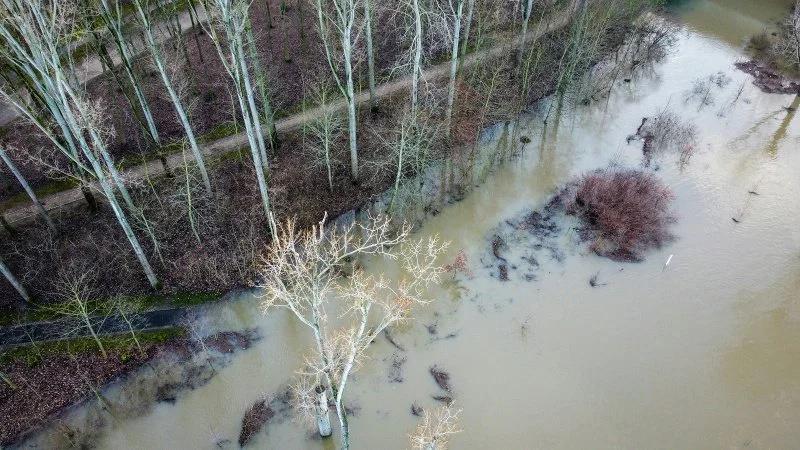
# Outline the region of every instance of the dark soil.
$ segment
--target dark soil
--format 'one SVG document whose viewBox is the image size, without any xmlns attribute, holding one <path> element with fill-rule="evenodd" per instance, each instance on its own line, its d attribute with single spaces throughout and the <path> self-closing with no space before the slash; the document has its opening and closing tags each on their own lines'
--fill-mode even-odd
<svg viewBox="0 0 800 450">
<path fill-rule="evenodd" d="M 790 94 L 800 94 L 800 83 L 785 76 L 759 62 L 754 60 L 734 63 L 737 69 L 754 76 L 753 84 L 765 93 Z"/>
<path fill-rule="evenodd" d="M 77 404 L 93 396 L 94 391 L 123 376 L 155 358 L 177 356 L 183 360 L 199 350 L 199 344 L 187 338 L 174 338 L 162 343 L 143 345 L 143 352 L 111 350 L 105 358 L 98 352 L 86 352 L 73 355 L 52 355 L 34 363 L 16 361 L 3 367 L 3 372 L 15 386 L 14 390 L 6 383 L 0 383 L 0 445 L 10 445 L 21 435 L 48 422 L 66 407 Z M 205 342 L 208 347 L 218 347 L 222 341 L 240 350 L 250 346 L 252 335 L 226 332 L 209 337 Z M 165 397 L 173 398 L 181 387 L 175 385 Z"/>
</svg>

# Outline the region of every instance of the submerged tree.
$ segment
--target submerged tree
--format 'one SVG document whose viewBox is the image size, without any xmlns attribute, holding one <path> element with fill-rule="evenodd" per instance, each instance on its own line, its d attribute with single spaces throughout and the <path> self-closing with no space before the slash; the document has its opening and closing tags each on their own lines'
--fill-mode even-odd
<svg viewBox="0 0 800 450">
<path fill-rule="evenodd" d="M 344 395 L 350 375 L 363 360 L 370 343 L 387 328 L 406 319 L 413 306 L 427 302 L 425 289 L 438 281 L 444 269 L 434 262 L 446 245 L 433 238 L 416 242 L 409 241 L 410 227 L 404 226 L 398 231 L 392 231 L 389 219 L 370 219 L 366 224 L 353 224 L 341 230 L 324 228 L 324 221 L 309 230 L 298 232 L 291 220 L 284 225 L 268 250 L 261 267 L 262 308 L 265 313 L 276 307 L 288 309 L 313 335 L 315 348 L 301 374 L 309 380 L 301 385 L 313 388 L 313 393 L 306 390 L 298 395 L 307 402 L 302 410 L 311 413 L 318 424 L 321 435 L 329 435 L 326 404 L 328 397 L 333 401 L 340 428 L 341 448 L 349 449 L 350 437 L 347 412 L 344 406 Z M 379 276 L 369 275 L 354 265 L 354 260 L 365 255 L 378 255 L 399 261 L 404 276 L 395 281 Z M 336 310 L 337 323 L 346 322 L 340 329 L 329 319 L 328 310 Z"/>
<path fill-rule="evenodd" d="M 410 437 L 412 448 L 416 450 L 446 450 L 451 436 L 460 432 L 459 421 L 460 410 L 454 410 L 452 405 L 446 405 L 436 410 L 435 412 L 425 411 L 423 417 L 422 421 Z"/>
</svg>

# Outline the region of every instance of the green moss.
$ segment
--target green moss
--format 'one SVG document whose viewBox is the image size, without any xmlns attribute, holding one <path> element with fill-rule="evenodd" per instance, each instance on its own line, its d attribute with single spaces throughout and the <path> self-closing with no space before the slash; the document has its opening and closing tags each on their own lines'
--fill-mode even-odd
<svg viewBox="0 0 800 450">
<path fill-rule="evenodd" d="M 23 362 L 31 366 L 35 366 L 48 356 L 57 355 L 72 355 L 101 353 L 96 342 L 91 338 L 82 338 L 75 339 L 47 342 L 12 348 L 0 353 L 0 365 L 18 362 Z M 99 339 L 108 353 L 116 354 L 123 362 L 131 358 L 138 349 L 129 333 L 102 337 Z M 185 330 L 178 327 L 171 327 L 158 330 L 139 332 L 137 338 L 142 346 L 159 344 L 185 335 Z"/>
<path fill-rule="evenodd" d="M 115 310 L 114 305 L 119 302 L 131 308 L 127 313 L 136 312 L 142 312 L 160 309 L 190 307 L 212 302 L 220 298 L 222 294 L 210 292 L 202 293 L 181 293 L 169 295 L 151 295 L 131 296 L 114 299 L 99 299 L 88 302 L 87 309 L 94 311 L 94 315 L 101 316 L 113 313 Z M 20 314 L 15 315 L 7 314 L 0 315 L 0 326 L 16 325 L 26 323 L 33 323 L 57 320 L 61 317 L 58 311 L 46 306 L 34 307 Z"/>
<path fill-rule="evenodd" d="M 223 122 L 217 125 L 211 130 L 198 138 L 198 142 L 203 143 L 210 143 L 236 134 L 242 131 L 242 127 L 236 125 L 235 123 L 229 121 L 227 122 Z"/>
<path fill-rule="evenodd" d="M 71 189 L 78 185 L 74 180 L 70 179 L 58 180 L 51 181 L 33 190 L 39 198 L 59 192 Z M 30 200 L 26 192 L 21 192 L 0 203 L 0 211 L 7 210 L 17 205 L 29 202 Z"/>
</svg>

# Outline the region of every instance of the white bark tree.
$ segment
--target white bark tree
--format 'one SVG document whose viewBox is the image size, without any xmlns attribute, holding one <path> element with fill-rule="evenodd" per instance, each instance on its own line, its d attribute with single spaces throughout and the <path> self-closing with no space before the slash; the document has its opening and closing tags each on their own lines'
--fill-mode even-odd
<svg viewBox="0 0 800 450">
<path fill-rule="evenodd" d="M 134 252 L 151 286 L 157 289 L 160 285 L 117 197 L 118 190 L 130 210 L 136 210 L 124 182 L 107 150 L 102 130 L 99 125 L 98 107 L 86 101 L 85 92 L 72 75 L 72 60 L 64 58 L 60 50 L 71 39 L 77 11 L 75 2 L 64 0 L 1 0 L 3 20 L 0 24 L 0 35 L 18 63 L 18 67 L 29 75 L 32 86 L 38 89 L 31 95 L 38 95 L 45 102 L 52 121 L 56 123 L 64 141 L 68 143 L 66 148 L 52 131 L 45 133 L 65 155 L 83 170 L 91 173 L 96 180 L 107 199 Z M 31 114 L 31 118 L 44 130 L 50 129 L 41 119 Z"/>
<path fill-rule="evenodd" d="M 327 86 L 323 84 L 313 88 L 312 100 L 321 109 L 321 113 L 316 119 L 305 125 L 304 130 L 307 137 L 306 144 L 313 153 L 316 163 L 325 167 L 330 192 L 334 191 L 333 180 L 333 169 L 339 162 L 333 153 L 343 130 L 343 122 L 337 112 L 331 106 Z"/>
<path fill-rule="evenodd" d="M 0 52 L 10 71 L 17 77 L 13 80 L 4 76 L 7 80 L 0 88 L 0 92 L 6 101 L 20 112 L 25 120 L 31 123 L 51 141 L 56 149 L 66 157 L 70 164 L 72 176 L 79 180 L 87 203 L 94 209 L 96 202 L 88 187 L 92 170 L 82 163 L 75 131 L 68 126 L 56 82 L 50 66 L 53 57 L 66 43 L 74 25 L 71 19 L 75 12 L 75 5 L 68 2 L 59 4 L 51 0 L 35 0 L 28 2 L 17 0 L 1 0 L 0 5 Z M 58 64 L 71 64 L 71 60 L 66 58 Z"/>
<path fill-rule="evenodd" d="M 141 80 L 138 75 L 134 72 L 133 61 L 136 51 L 131 45 L 124 31 L 125 22 L 120 0 L 100 0 L 97 10 L 100 18 L 108 31 L 116 49 L 123 69 L 135 97 L 136 103 L 130 105 L 141 113 L 149 136 L 156 147 L 160 147 L 162 144 L 149 103 L 145 97 Z"/>
<path fill-rule="evenodd" d="M 460 56 L 463 63 L 463 58 L 466 53 L 469 42 L 471 31 L 472 23 L 474 15 L 475 9 L 475 4 L 476 0 L 467 0 L 467 10 L 465 19 L 464 24 L 464 31 L 461 40 L 462 41 L 461 46 Z"/>
<path fill-rule="evenodd" d="M 462 431 L 459 426 L 459 420 L 460 410 L 454 410 L 451 404 L 438 409 L 433 413 L 425 411 L 422 421 L 410 437 L 412 449 L 419 450 L 447 450 L 450 437 Z"/>
<path fill-rule="evenodd" d="M 252 28 L 252 23 L 248 20 L 247 31 L 247 46 L 249 55 L 262 103 L 262 109 L 263 119 L 269 139 L 269 143 L 272 148 L 276 148 L 279 144 L 274 115 L 270 98 L 268 75 L 266 71 L 262 68 L 260 56 L 258 54 L 258 43 Z"/>
<path fill-rule="evenodd" d="M 449 25 L 448 29 L 450 36 L 451 47 L 450 68 L 448 86 L 448 94 L 445 115 L 445 128 L 449 135 L 452 127 L 452 118 L 454 105 L 456 98 L 456 84 L 459 66 L 460 54 L 460 42 L 461 31 L 464 14 L 464 7 L 466 0 L 445 0 L 441 6 L 442 15 Z"/>
<path fill-rule="evenodd" d="M 419 83 L 422 76 L 422 40 L 423 36 L 422 31 L 422 12 L 420 0 L 410 0 L 412 13 L 414 18 L 414 29 L 411 50 L 412 57 L 411 68 L 411 115 L 416 117 L 417 113 L 417 106 L 419 103 Z"/>
<path fill-rule="evenodd" d="M 410 72 L 411 77 L 410 100 L 411 117 L 417 117 L 420 93 L 420 83 L 422 79 L 423 59 L 425 53 L 424 42 L 428 12 L 426 8 L 428 6 L 424 0 L 399 0 L 393 13 L 403 17 L 404 22 L 398 31 L 401 36 L 400 41 L 409 43 L 407 49 L 400 57 L 394 70 L 401 70 Z"/>
<path fill-rule="evenodd" d="M 528 28 L 533 9 L 534 0 L 525 0 L 525 6 L 523 11 L 522 24 L 520 32 L 517 54 L 517 71 L 521 67 L 524 54 L 525 54 L 525 45 L 527 37 Z"/>
<path fill-rule="evenodd" d="M 56 227 L 44 206 L 27 181 L 11 159 L 4 148 L 0 146 L 0 157 L 21 185 L 35 207 L 39 215 L 51 229 L 55 231 Z"/>
<path fill-rule="evenodd" d="M 355 183 L 359 178 L 359 171 L 357 137 L 356 95 L 354 85 L 354 68 L 355 48 L 363 26 L 363 20 L 359 20 L 359 13 L 362 0 L 315 0 L 319 35 L 323 43 L 327 62 L 334 78 L 337 86 L 347 103 L 351 177 Z M 334 47 L 338 43 L 338 50 Z"/>
<path fill-rule="evenodd" d="M 140 23 L 146 46 L 152 58 L 155 67 L 159 74 L 179 120 L 183 128 L 202 178 L 206 189 L 211 193 L 211 183 L 206 169 L 204 157 L 198 145 L 188 113 L 179 94 L 176 89 L 168 71 L 168 65 L 165 59 L 162 47 L 151 17 L 152 9 L 150 5 L 150 0 L 132 0 L 131 2 L 135 9 L 137 17 Z"/>
<path fill-rule="evenodd" d="M 369 94 L 370 104 L 370 108 L 373 112 L 377 110 L 377 105 L 374 52 L 373 45 L 373 15 L 372 0 L 363 0 L 364 4 L 366 45 L 367 57 Z"/>
<path fill-rule="evenodd" d="M 235 91 L 245 126 L 260 192 L 263 207 L 274 236 L 276 232 L 273 225 L 272 215 L 266 178 L 267 160 L 267 149 L 256 103 L 249 65 L 246 56 L 245 41 L 249 20 L 250 0 L 210 0 L 207 7 L 211 21 L 206 30 L 212 40 L 224 66 L 235 87 Z"/>
<path fill-rule="evenodd" d="M 291 221 L 281 228 L 279 234 L 267 252 L 260 270 L 262 295 L 262 308 L 265 314 L 275 307 L 288 309 L 301 324 L 305 325 L 313 336 L 315 347 L 301 374 L 310 378 L 313 387 L 321 380 L 329 391 L 334 404 L 339 424 L 342 449 L 349 449 L 350 437 L 347 412 L 344 406 L 344 395 L 350 375 L 363 360 L 369 345 L 385 329 L 405 319 L 413 306 L 426 302 L 426 288 L 439 281 L 444 269 L 434 261 L 446 246 L 434 238 L 409 243 L 410 228 L 404 225 L 399 231 L 393 232 L 388 219 L 371 219 L 367 224 L 353 224 L 341 230 L 324 230 L 324 221 L 310 230 L 298 232 Z M 392 282 L 383 276 L 368 275 L 353 265 L 353 260 L 365 255 L 377 255 L 398 260 L 405 276 Z M 315 412 L 314 419 L 324 425 L 324 413 L 320 396 L 304 395 L 310 402 L 303 410 Z M 336 327 L 328 317 L 330 308 L 338 311 L 336 323 L 346 322 L 344 326 Z M 345 279 L 343 273 L 352 269 L 352 274 Z"/>
</svg>

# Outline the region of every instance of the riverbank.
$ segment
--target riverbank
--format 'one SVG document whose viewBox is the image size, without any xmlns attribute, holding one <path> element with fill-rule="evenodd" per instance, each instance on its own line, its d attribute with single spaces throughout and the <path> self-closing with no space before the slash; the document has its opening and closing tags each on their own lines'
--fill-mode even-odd
<svg viewBox="0 0 800 450">
<path fill-rule="evenodd" d="M 247 209 L 241 205 L 252 205 L 247 200 L 257 196 L 246 181 L 249 176 L 247 161 L 235 152 L 218 159 L 215 175 L 226 174 L 216 184 L 222 184 L 228 189 L 219 196 L 229 196 L 225 208 L 218 208 L 211 217 L 199 215 L 198 223 L 213 230 L 213 237 L 203 233 L 203 242 L 191 243 L 196 237 L 191 220 L 184 220 L 193 214 L 178 203 L 170 202 L 167 194 L 159 198 L 167 205 L 147 205 L 170 215 L 171 219 L 165 223 L 170 234 L 158 240 L 165 261 L 174 261 L 166 289 L 174 289 L 181 284 L 195 288 L 209 286 L 226 290 L 252 277 L 252 265 L 264 243 L 266 225 L 257 204 Z M 336 171 L 335 193 L 326 193 L 318 173 L 307 170 L 311 162 L 295 154 L 277 158 L 273 170 L 273 186 L 277 186 L 276 195 L 279 213 L 295 213 L 301 226 L 314 223 L 327 211 L 331 218 L 358 209 L 378 197 L 387 198 L 386 191 L 394 182 L 393 172 L 376 170 L 368 186 L 352 186 L 345 170 Z M 532 75 L 539 81 L 529 92 L 530 98 L 537 99 L 554 90 L 558 76 L 552 68 L 564 51 L 564 36 L 555 31 L 538 46 L 543 51 L 539 56 L 540 65 Z M 78 261 L 98 273 L 95 293 L 144 290 L 144 280 L 133 270 L 120 275 L 112 266 L 102 267 Z M 486 94 L 474 96 L 471 108 L 462 108 L 458 113 L 456 123 L 468 122 L 476 131 L 467 134 L 470 139 L 457 143 L 469 150 L 481 127 L 498 119 L 488 110 L 470 109 L 499 99 Z M 392 158 L 389 149 L 383 148 L 371 133 L 362 133 L 362 149 L 367 149 L 366 159 L 379 162 Z M 392 118 L 363 114 L 362 120 L 368 125 L 361 129 L 391 129 Z M 163 179 L 153 183 L 147 188 L 163 192 L 178 192 L 185 181 Z M 608 30 L 608 49 L 617 48 L 628 29 L 624 26 Z M 484 81 L 479 72 L 465 72 L 466 89 L 481 93 L 480 84 Z M 283 143 L 299 149 L 303 142 L 301 134 L 289 136 Z M 96 223 L 92 236 L 96 237 L 113 230 L 112 226 Z M 500 92 L 505 88 L 513 90 L 514 82 L 512 78 L 508 85 L 496 87 Z M 500 67 L 490 75 L 508 73 L 508 67 Z M 503 93 L 503 101 L 514 102 L 513 94 Z M 448 152 L 451 147 L 443 145 L 437 151 Z M 87 257 L 99 262 L 98 255 L 90 253 Z M 203 202 L 201 193 L 194 201 Z M 76 239 L 80 235 L 72 234 L 69 238 Z M 88 245 L 81 248 L 96 250 Z M 94 243 L 99 249 L 105 245 Z M 37 255 L 44 260 L 48 255 Z M 462 182 L 472 185 L 470 180 Z"/>
<path fill-rule="evenodd" d="M 499 124 L 493 136 L 514 144 L 522 156 L 491 171 L 484 185 L 428 217 L 415 238 L 439 236 L 452 242 L 446 262 L 462 252 L 473 277 L 459 276 L 430 295 L 437 300 L 418 311 L 408 326 L 392 330 L 391 342 L 382 335 L 369 348 L 369 357 L 348 389 L 353 444 L 366 448 L 407 449 L 407 434 L 420 423 L 419 410 L 432 411 L 449 397 L 461 411 L 461 432 L 451 440 L 454 448 L 488 449 L 500 442 L 514 448 L 526 448 L 535 441 L 549 448 L 649 448 L 655 441 L 671 448 L 738 447 L 790 448 L 797 440 L 798 358 L 798 269 L 798 181 L 797 124 L 784 121 L 791 97 L 763 93 L 751 85 L 752 78 L 732 68 L 741 50 L 695 32 L 687 32 L 664 62 L 619 81 L 610 100 L 573 109 L 558 123 L 551 114 L 548 127 L 541 125 L 549 106 L 544 103 L 518 132 Z M 313 346 L 289 316 L 276 312 L 264 317 L 256 297 L 246 297 L 234 304 L 220 304 L 214 311 L 215 326 L 233 330 L 255 326 L 269 334 L 201 388 L 185 391 L 174 403 L 160 402 L 144 415 L 117 420 L 104 413 L 107 425 L 95 439 L 97 448 L 205 448 L 234 443 L 241 434 L 242 418 L 257 399 L 279 397 Z M 492 277 L 491 232 L 522 212 L 537 210 L 575 176 L 610 165 L 645 170 L 663 181 L 675 192 L 675 240 L 662 249 L 648 250 L 642 263 L 617 263 L 589 252 L 567 221 L 554 245 L 559 261 L 535 239 L 525 242 L 535 253 L 518 255 L 538 264 L 532 279 L 511 270 L 508 282 Z M 699 129 L 698 150 L 688 165 L 680 165 L 678 153 L 655 154 L 646 168 L 641 143 L 626 140 L 642 122 L 667 107 Z M 312 448 L 326 444 L 310 436 L 309 427 L 278 415 L 250 440 L 253 448 Z M 730 80 L 724 87 L 711 86 L 709 96 L 681 101 L 696 83 L 722 71 Z M 364 268 L 376 275 L 395 273 L 392 261 L 368 261 Z M 447 393 L 432 376 L 431 368 L 449 375 Z"/>
</svg>

